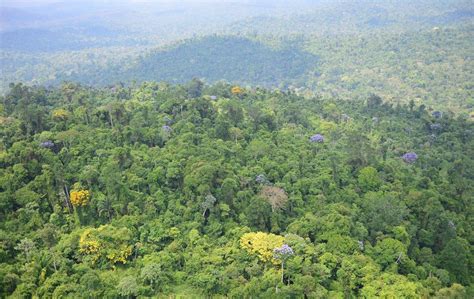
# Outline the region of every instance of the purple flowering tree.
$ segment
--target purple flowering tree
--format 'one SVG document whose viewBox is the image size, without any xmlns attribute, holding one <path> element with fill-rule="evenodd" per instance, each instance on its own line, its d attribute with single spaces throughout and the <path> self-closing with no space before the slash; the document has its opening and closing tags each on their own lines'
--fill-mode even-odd
<svg viewBox="0 0 474 299">
<path fill-rule="evenodd" d="M 418 158 L 417 154 L 413 152 L 407 152 L 409 153 L 405 153 L 402 157 L 402 158 L 406 163 L 410 163 L 411 164 L 415 162 Z"/>
<path fill-rule="evenodd" d="M 442 112 L 440 111 L 433 111 L 432 114 L 433 117 L 436 118 L 441 118 L 442 116 Z"/>
<path fill-rule="evenodd" d="M 164 125 L 163 127 L 162 125 L 162 130 L 167 133 L 171 133 L 172 129 L 170 126 L 166 125 Z"/>
<path fill-rule="evenodd" d="M 316 134 L 312 136 L 311 135 L 310 140 L 311 142 L 316 143 L 314 142 L 320 143 L 324 142 L 324 138 L 323 135 L 319 134 Z"/>
<path fill-rule="evenodd" d="M 282 269 L 281 282 L 284 283 L 284 264 L 286 260 L 293 255 L 294 255 L 294 252 L 292 248 L 287 244 L 284 244 L 280 247 L 275 248 L 273 252 L 274 254 L 274 258 L 281 261 Z"/>
<path fill-rule="evenodd" d="M 442 127 L 441 124 L 435 123 L 430 125 L 430 129 L 433 131 L 436 131 L 441 130 Z"/>
<path fill-rule="evenodd" d="M 40 146 L 44 148 L 49 148 L 49 149 L 54 147 L 54 143 L 52 141 L 48 140 L 43 142 L 42 143 L 41 141 Z"/>
</svg>

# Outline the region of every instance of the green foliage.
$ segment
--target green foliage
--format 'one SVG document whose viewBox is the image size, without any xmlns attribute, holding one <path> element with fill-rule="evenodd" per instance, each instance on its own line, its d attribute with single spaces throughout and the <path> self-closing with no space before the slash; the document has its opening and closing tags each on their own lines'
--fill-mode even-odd
<svg viewBox="0 0 474 299">
<path fill-rule="evenodd" d="M 383 273 L 382 275 L 375 279 L 367 283 L 361 290 L 361 294 L 363 297 L 370 298 L 378 297 L 383 298 L 395 298 L 399 297 L 408 298 L 417 298 L 422 297 L 424 293 L 422 287 L 419 283 L 410 281 L 406 277 L 390 273 Z"/>
<path fill-rule="evenodd" d="M 10 93 L 3 97 L 5 122 L 0 128 L 1 146 L 0 165 L 0 297 L 169 297 L 364 297 L 408 298 L 433 297 L 469 297 L 472 283 L 472 218 L 474 122 L 448 114 L 442 117 L 443 131 L 433 140 L 429 126 L 434 121 L 429 111 L 403 105 L 392 107 L 372 96 L 369 102 L 303 97 L 295 93 L 246 88 L 238 96 L 231 93 L 234 85 L 222 83 L 210 86 L 195 81 L 185 86 L 149 83 L 133 87 L 91 88 L 69 83 L 58 89 L 13 85 Z M 295 253 L 283 260 L 274 260 L 274 248 L 289 245 Z M 88 190 L 87 204 L 76 206 L 73 191 Z M 400 157 L 408 151 L 417 151 L 418 163 L 407 165 Z M 25 100 L 35 102 L 28 113 L 42 115 L 41 123 L 25 116 Z M 316 132 L 324 132 L 327 142 L 315 144 L 308 140 Z M 59 109 L 69 112 L 67 120 L 57 120 L 50 116 Z M 40 145 L 48 140 L 55 144 L 51 148 Z M 342 115 L 348 113 L 352 119 L 344 122 Z M 165 125 L 171 128 L 166 135 Z"/>
<path fill-rule="evenodd" d="M 127 276 L 122 278 L 117 286 L 118 292 L 121 296 L 130 297 L 134 297 L 138 295 L 139 288 L 135 277 L 131 276 Z"/>
<path fill-rule="evenodd" d="M 387 238 L 380 241 L 378 241 L 374 247 L 368 250 L 368 254 L 380 265 L 385 269 L 390 265 L 393 265 L 397 263 L 402 263 L 404 258 L 407 254 L 407 250 L 406 246 L 399 241 L 391 238 Z"/>
<path fill-rule="evenodd" d="M 459 237 L 450 240 L 443 249 L 440 253 L 440 261 L 439 263 L 441 267 L 449 271 L 453 281 L 457 281 L 462 283 L 468 286 L 472 281 L 472 277 L 471 279 L 469 273 L 473 266 L 473 258 L 472 251 L 468 242 L 464 239 Z"/>
<path fill-rule="evenodd" d="M 82 232 L 79 242 L 79 252 L 85 256 L 84 261 L 90 261 L 94 264 L 102 265 L 109 262 L 113 265 L 118 262 L 125 264 L 127 262 L 127 258 L 132 254 L 132 245 L 130 245 L 133 237 L 132 233 L 127 227 L 117 228 L 111 225 L 104 225 L 94 229 L 88 228 Z"/>
<path fill-rule="evenodd" d="M 273 49 L 262 44 L 251 40 L 237 37 L 213 37 L 191 40 L 176 46 L 166 51 L 157 51 L 142 58 L 140 62 L 130 70 L 128 76 L 143 81 L 152 79 L 159 80 L 167 80 L 175 83 L 188 81 L 193 77 L 205 78 L 213 83 L 223 78 L 231 82 L 240 82 L 272 86 L 276 86 L 282 82 L 297 79 L 307 71 L 308 67 L 317 63 L 317 57 L 294 48 L 289 48 L 281 50 Z"/>
<path fill-rule="evenodd" d="M 372 167 L 368 166 L 360 170 L 358 178 L 358 182 L 360 187 L 364 192 L 371 191 L 376 191 L 380 186 L 382 182 L 378 175 L 378 173 L 376 169 Z"/>
<path fill-rule="evenodd" d="M 223 79 L 234 83 L 291 88 L 295 88 L 303 94 L 320 94 L 326 97 L 336 96 L 348 99 L 362 99 L 374 92 L 393 104 L 402 103 L 425 104 L 468 114 L 473 112 L 472 75 L 473 62 L 470 55 L 472 47 L 472 4 L 468 1 L 418 1 L 398 0 L 386 2 L 359 0 L 343 4 L 337 1 L 296 1 L 287 2 L 281 1 L 276 5 L 269 1 L 250 6 L 231 3 L 190 5 L 175 4 L 178 8 L 165 10 L 158 4 L 131 2 L 132 7 L 120 4 L 117 13 L 103 15 L 103 10 L 114 9 L 108 4 L 92 5 L 78 9 L 74 4 L 68 9 L 81 16 L 76 18 L 78 30 L 72 30 L 63 15 L 59 17 L 46 6 L 34 9 L 43 9 L 48 18 L 33 19 L 36 26 L 16 24 L 9 31 L 10 17 L 6 16 L 6 30 L 1 32 L 2 48 L 0 55 L 2 67 L 0 92 L 7 92 L 9 83 L 19 81 L 31 84 L 59 85 L 64 81 L 70 80 L 97 86 L 107 86 L 115 82 L 133 83 L 154 80 L 165 80 L 169 82 L 186 82 L 198 77 L 212 84 Z M 31 113 L 34 103 L 28 103 L 24 108 L 24 115 L 34 122 L 41 124 L 45 116 Z M 194 91 L 191 84 L 182 90 L 190 95 L 199 94 L 199 83 Z M 83 101 L 83 95 L 66 96 L 71 101 Z M 48 20 L 56 17 L 57 28 L 52 29 Z M 87 121 L 87 113 L 76 110 L 83 118 Z M 121 91 L 122 98 L 128 91 Z"/>
</svg>

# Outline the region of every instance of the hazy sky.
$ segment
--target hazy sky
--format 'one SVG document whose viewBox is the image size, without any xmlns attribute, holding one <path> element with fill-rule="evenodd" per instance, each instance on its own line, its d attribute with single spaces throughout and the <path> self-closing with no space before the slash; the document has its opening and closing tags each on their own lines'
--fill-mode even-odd
<svg viewBox="0 0 474 299">
<path fill-rule="evenodd" d="M 26 6 L 35 5 L 48 4 L 58 2 L 57 0 L 0 0 L 0 5 L 3 6 Z"/>
<path fill-rule="evenodd" d="M 188 2 L 197 3 L 202 2 L 206 3 L 213 2 L 228 2 L 253 3 L 260 2 L 257 0 L 88 0 L 84 1 L 78 0 L 68 0 L 70 1 L 62 0 L 0 0 L 0 5 L 3 6 L 19 7 L 20 6 L 34 6 L 54 3 L 61 2 L 70 2 L 107 3 L 129 2 L 130 3 L 184 3 Z"/>
</svg>

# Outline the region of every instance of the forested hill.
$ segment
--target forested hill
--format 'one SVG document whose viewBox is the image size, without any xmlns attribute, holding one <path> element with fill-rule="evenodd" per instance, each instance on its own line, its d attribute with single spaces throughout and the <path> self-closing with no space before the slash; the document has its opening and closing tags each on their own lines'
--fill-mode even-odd
<svg viewBox="0 0 474 299">
<path fill-rule="evenodd" d="M 12 85 L 8 94 L 1 98 L 0 207 L 0 297 L 25 298 L 32 297 L 113 298 L 164 296 L 199 297 L 352 298 L 473 298 L 473 255 L 474 124 L 471 119 L 416 104 L 393 106 L 374 95 L 362 100 L 344 101 L 333 98 L 302 97 L 294 93 L 245 88 L 223 84 L 205 86 L 197 79 L 183 85 L 170 85 L 150 82 L 137 87 L 89 88 L 70 83 L 51 89 Z"/>
<path fill-rule="evenodd" d="M 431 28 L 403 34 L 382 32 L 363 35 L 351 35 L 335 38 L 331 36 L 292 37 L 286 38 L 275 36 L 233 36 L 220 35 L 189 39 L 168 46 L 146 51 L 138 55 L 135 50 L 117 49 L 101 49 L 49 54 L 29 54 L 13 52 L 0 52 L 0 63 L 2 67 L 0 78 L 5 93 L 9 82 L 29 82 L 33 84 L 59 86 L 64 80 L 78 82 L 98 87 L 120 82 L 129 85 L 134 81 L 141 83 L 145 81 L 162 81 L 182 83 L 198 77 L 212 83 L 223 80 L 234 84 L 285 88 L 293 86 L 305 91 L 331 97 L 335 96 L 347 99 L 363 99 L 367 94 L 374 93 L 381 95 L 387 102 L 408 104 L 410 100 L 440 109 L 448 108 L 457 113 L 470 113 L 474 111 L 474 64 L 472 54 L 474 27 L 467 25 L 454 28 Z"/>
<path fill-rule="evenodd" d="M 121 71 L 114 72 L 106 69 L 96 73 L 80 73 L 71 75 L 68 79 L 95 85 L 100 84 L 105 85 L 111 82 L 151 81 L 164 81 L 176 83 L 184 83 L 196 77 L 204 79 L 210 82 L 215 82 L 223 79 L 232 82 L 265 86 L 269 87 L 304 81 L 304 75 L 307 75 L 308 70 L 313 70 L 317 65 L 317 56 L 303 51 L 294 46 L 286 45 L 280 49 L 276 49 L 246 38 L 234 36 L 210 36 L 203 38 L 187 40 L 173 46 L 151 52 L 141 57 L 135 62 L 128 66 L 124 60 Z"/>
</svg>

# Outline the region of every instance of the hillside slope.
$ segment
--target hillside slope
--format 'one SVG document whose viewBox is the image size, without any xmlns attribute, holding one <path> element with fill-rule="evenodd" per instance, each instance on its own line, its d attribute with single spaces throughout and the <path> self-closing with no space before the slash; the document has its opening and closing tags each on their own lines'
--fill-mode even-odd
<svg viewBox="0 0 474 299">
<path fill-rule="evenodd" d="M 181 83 L 189 81 L 194 78 L 199 78 L 211 83 L 221 80 L 237 83 L 267 86 L 284 86 L 292 82 L 302 82 L 306 81 L 307 70 L 316 68 L 318 61 L 317 56 L 287 45 L 281 49 L 275 49 L 258 42 L 245 38 L 233 36 L 212 36 L 204 38 L 188 40 L 160 50 L 155 50 L 132 61 L 123 61 L 119 64 L 107 69 L 94 72 L 80 73 L 74 73 L 69 76 L 63 76 L 62 79 L 80 82 L 92 85 L 104 85 L 111 82 L 152 81 L 164 81 L 172 83 Z"/>
</svg>

